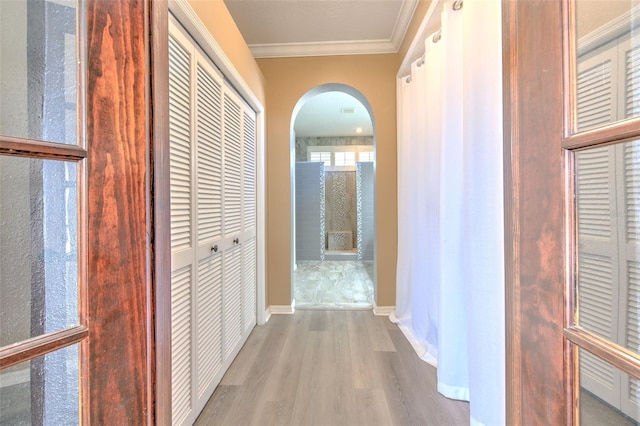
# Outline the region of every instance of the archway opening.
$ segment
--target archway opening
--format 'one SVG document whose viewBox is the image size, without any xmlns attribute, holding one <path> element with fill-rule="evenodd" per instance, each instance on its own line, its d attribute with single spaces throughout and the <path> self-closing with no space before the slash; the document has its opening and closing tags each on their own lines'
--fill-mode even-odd
<svg viewBox="0 0 640 426">
<path fill-rule="evenodd" d="M 376 297 L 375 196 L 375 126 L 371 108 L 366 98 L 352 87 L 340 84 L 328 84 L 314 88 L 301 97 L 293 111 L 291 123 L 291 143 L 292 231 L 292 257 L 291 262 L 292 302 L 297 308 L 334 309 L 371 309 L 375 304 Z"/>
</svg>

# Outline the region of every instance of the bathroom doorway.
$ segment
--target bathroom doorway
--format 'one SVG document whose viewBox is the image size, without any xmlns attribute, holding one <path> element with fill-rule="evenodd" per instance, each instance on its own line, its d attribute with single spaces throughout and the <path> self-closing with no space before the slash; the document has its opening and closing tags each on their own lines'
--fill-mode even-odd
<svg viewBox="0 0 640 426">
<path fill-rule="evenodd" d="M 351 88 L 341 87 L 309 93 L 300 100 L 293 118 L 292 141 L 292 184 L 295 189 L 293 206 L 293 291 L 296 309 L 372 309 L 375 299 L 375 138 L 373 121 L 365 99 Z"/>
</svg>

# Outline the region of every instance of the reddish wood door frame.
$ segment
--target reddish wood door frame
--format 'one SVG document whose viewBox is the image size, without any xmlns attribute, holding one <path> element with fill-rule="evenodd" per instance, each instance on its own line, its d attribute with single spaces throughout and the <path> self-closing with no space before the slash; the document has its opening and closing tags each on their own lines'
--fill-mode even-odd
<svg viewBox="0 0 640 426">
<path fill-rule="evenodd" d="M 154 424 L 155 374 L 154 356 L 155 341 L 153 324 L 155 307 L 153 224 L 152 139 L 150 135 L 149 38 L 149 4 L 142 0 L 87 0 L 87 55 L 86 123 L 88 180 L 87 269 L 88 295 L 87 311 L 89 338 L 84 344 L 84 387 L 83 417 L 88 424 Z"/>
<path fill-rule="evenodd" d="M 507 325 L 507 422 L 512 425 L 527 424 L 565 424 L 572 421 L 570 410 L 566 409 L 563 325 L 564 321 L 564 281 L 566 265 L 564 243 L 564 207 L 565 193 L 563 139 L 563 90 L 562 9 L 560 1 L 518 1 L 504 0 L 503 5 L 503 56 L 505 144 L 505 208 Z"/>
</svg>

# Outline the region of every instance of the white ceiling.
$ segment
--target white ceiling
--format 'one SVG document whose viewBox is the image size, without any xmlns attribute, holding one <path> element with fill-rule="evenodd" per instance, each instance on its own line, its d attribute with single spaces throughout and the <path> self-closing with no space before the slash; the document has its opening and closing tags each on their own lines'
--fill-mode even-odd
<svg viewBox="0 0 640 426">
<path fill-rule="evenodd" d="M 296 137 L 349 136 L 373 136 L 373 131 L 371 119 L 364 105 L 351 95 L 341 92 L 332 91 L 319 94 L 310 99 L 303 105 L 295 119 L 294 128 Z M 343 113 L 342 109 L 353 109 L 354 113 Z M 357 133 L 356 128 L 362 128 L 362 133 Z"/>
<path fill-rule="evenodd" d="M 225 3 L 255 58 L 376 53 L 393 53 L 397 52 L 413 14 L 418 0 L 224 0 Z"/>
</svg>

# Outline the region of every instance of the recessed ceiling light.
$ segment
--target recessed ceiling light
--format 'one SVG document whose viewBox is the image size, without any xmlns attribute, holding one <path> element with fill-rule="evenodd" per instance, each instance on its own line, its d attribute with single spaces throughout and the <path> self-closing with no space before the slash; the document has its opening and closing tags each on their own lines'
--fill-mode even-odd
<svg viewBox="0 0 640 426">
<path fill-rule="evenodd" d="M 363 128 L 359 127 L 355 129 L 356 133 L 361 133 L 363 132 Z"/>
<path fill-rule="evenodd" d="M 344 107 L 342 108 L 341 109 L 341 113 L 344 114 L 351 114 L 355 113 L 355 107 Z"/>
</svg>

